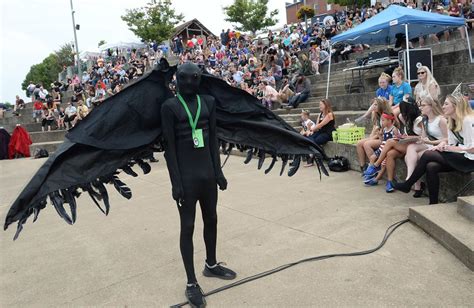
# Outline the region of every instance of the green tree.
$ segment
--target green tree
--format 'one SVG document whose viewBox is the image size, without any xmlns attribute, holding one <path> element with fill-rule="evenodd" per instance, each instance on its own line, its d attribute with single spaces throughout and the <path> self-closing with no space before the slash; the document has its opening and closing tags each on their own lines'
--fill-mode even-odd
<svg viewBox="0 0 474 308">
<path fill-rule="evenodd" d="M 354 7 L 362 7 L 363 5 L 370 6 L 371 3 L 370 0 L 328 0 L 328 3 L 332 3 L 337 4 L 341 6 Z"/>
<path fill-rule="evenodd" d="M 125 15 L 120 17 L 124 20 L 131 31 L 145 42 L 155 42 L 160 43 L 170 38 L 176 25 L 184 19 L 183 14 L 176 14 L 175 10 L 171 7 L 171 0 L 152 0 L 147 5 L 147 6 L 135 9 L 127 10 Z"/>
<path fill-rule="evenodd" d="M 99 47 L 103 45 L 107 43 L 106 42 L 105 40 L 100 40 L 98 44 L 98 48 Z"/>
<path fill-rule="evenodd" d="M 22 89 L 25 91 L 31 80 L 35 83 L 41 83 L 45 88 L 50 89 L 50 84 L 58 79 L 58 75 L 62 70 L 62 66 L 59 62 L 59 58 L 56 54 L 52 53 L 47 57 L 40 63 L 32 66 L 26 76 L 22 84 Z"/>
<path fill-rule="evenodd" d="M 268 6 L 268 0 L 234 0 L 234 4 L 223 8 L 224 12 L 227 16 L 226 21 L 241 24 L 235 27 L 240 31 L 250 31 L 254 35 L 259 30 L 275 25 L 278 21 L 275 17 L 278 13 L 278 9 L 271 11 L 267 16 Z"/>
<path fill-rule="evenodd" d="M 61 67 L 74 65 L 74 57 L 75 53 L 73 44 L 71 43 L 66 43 L 62 45 L 61 45 L 59 49 L 55 52 L 55 54 L 58 58 L 58 63 Z"/>
</svg>

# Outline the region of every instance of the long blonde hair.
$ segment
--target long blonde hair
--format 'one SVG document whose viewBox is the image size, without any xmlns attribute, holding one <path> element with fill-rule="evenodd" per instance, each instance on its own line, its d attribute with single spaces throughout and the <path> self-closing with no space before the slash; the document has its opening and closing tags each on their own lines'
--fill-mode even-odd
<svg viewBox="0 0 474 308">
<path fill-rule="evenodd" d="M 462 96 L 454 95 L 447 95 L 446 97 L 447 101 L 449 99 L 452 104 L 455 105 L 456 120 L 455 120 L 448 116 L 448 127 L 451 131 L 458 132 L 462 130 L 463 121 L 465 117 L 474 115 L 474 113 L 469 103 Z"/>
<path fill-rule="evenodd" d="M 429 96 L 427 96 L 422 99 L 421 103 L 424 103 L 430 105 L 435 116 L 443 115 L 443 111 L 441 106 L 439 102 Z"/>
<path fill-rule="evenodd" d="M 434 100 L 437 100 L 441 93 L 439 85 L 433 75 L 429 68 L 426 66 L 422 66 L 416 71 L 420 70 L 424 70 L 426 72 L 427 76 L 426 83 L 426 87 L 429 94 L 431 95 L 431 93 L 429 93 L 429 88 L 432 84 L 433 85 L 436 87 L 437 93 L 436 92 L 437 97 L 433 97 Z"/>
</svg>

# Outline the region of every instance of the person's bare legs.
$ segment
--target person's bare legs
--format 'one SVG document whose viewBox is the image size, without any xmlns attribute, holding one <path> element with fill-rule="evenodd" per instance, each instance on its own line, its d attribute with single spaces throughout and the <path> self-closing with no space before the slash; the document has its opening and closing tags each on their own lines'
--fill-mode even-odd
<svg viewBox="0 0 474 308">
<path fill-rule="evenodd" d="M 391 150 L 391 151 L 387 153 L 386 160 L 387 180 L 389 181 L 394 181 L 396 163 L 396 159 L 399 158 L 403 157 L 404 153 L 400 152 L 396 150 Z"/>
<path fill-rule="evenodd" d="M 380 146 L 381 142 L 380 140 L 376 139 L 366 141 L 363 145 L 363 148 L 366 156 L 370 158 L 373 154 L 374 156 L 374 151 Z"/>
<path fill-rule="evenodd" d="M 376 160 L 374 164 L 376 167 L 380 166 L 382 162 L 386 157 L 387 153 L 395 147 L 398 143 L 399 142 L 393 139 L 388 139 L 390 140 L 387 140 L 385 145 L 380 154 L 378 159 Z"/>
<path fill-rule="evenodd" d="M 424 151 L 427 147 L 423 144 L 410 144 L 407 148 L 405 157 L 404 159 L 407 166 L 407 175 L 406 180 L 410 177 L 413 172 L 414 168 L 415 168 L 419 158 Z M 421 186 L 421 182 L 419 180 L 415 183 L 414 188 L 416 190 L 420 190 Z"/>
<path fill-rule="evenodd" d="M 359 164 L 361 168 L 361 172 L 366 162 L 366 155 L 364 149 L 364 143 L 370 140 L 369 138 L 365 138 L 357 142 L 356 147 L 356 149 L 358 157 Z"/>
</svg>

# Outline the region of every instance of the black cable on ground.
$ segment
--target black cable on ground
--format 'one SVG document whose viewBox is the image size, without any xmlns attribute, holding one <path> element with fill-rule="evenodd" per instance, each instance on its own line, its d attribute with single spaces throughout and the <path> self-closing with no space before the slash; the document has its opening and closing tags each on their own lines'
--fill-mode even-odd
<svg viewBox="0 0 474 308">
<path fill-rule="evenodd" d="M 406 219 L 401 221 L 400 221 L 393 224 L 388 227 L 382 240 L 380 244 L 376 247 L 368 250 L 356 252 L 349 253 L 345 253 L 331 254 L 318 256 L 302 259 L 298 261 L 282 265 L 273 269 L 251 276 L 247 277 L 224 286 L 218 288 L 208 292 L 203 295 L 206 297 L 234 287 L 262 278 L 281 271 L 302 263 L 313 261 L 318 261 L 336 257 L 341 257 L 358 256 L 370 254 L 377 251 L 384 246 L 388 239 L 395 230 L 402 225 L 408 222 L 410 220 Z M 187 301 L 171 306 L 173 308 L 177 307 L 181 307 L 189 303 Z"/>
</svg>

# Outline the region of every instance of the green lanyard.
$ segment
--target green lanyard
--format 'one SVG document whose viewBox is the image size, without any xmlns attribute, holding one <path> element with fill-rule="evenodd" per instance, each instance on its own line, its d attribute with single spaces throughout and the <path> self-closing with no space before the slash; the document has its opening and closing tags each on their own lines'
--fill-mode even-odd
<svg viewBox="0 0 474 308">
<path fill-rule="evenodd" d="M 183 106 L 188 116 L 189 122 L 192 130 L 193 136 L 195 133 L 197 125 L 200 116 L 201 108 L 201 104 L 200 97 L 199 95 L 195 95 L 197 96 L 197 101 L 198 105 L 195 119 L 193 121 L 192 116 L 192 115 L 186 103 L 182 97 L 178 92 L 177 95 L 177 96 L 179 100 Z"/>
</svg>

